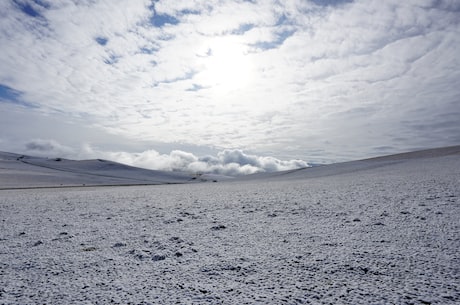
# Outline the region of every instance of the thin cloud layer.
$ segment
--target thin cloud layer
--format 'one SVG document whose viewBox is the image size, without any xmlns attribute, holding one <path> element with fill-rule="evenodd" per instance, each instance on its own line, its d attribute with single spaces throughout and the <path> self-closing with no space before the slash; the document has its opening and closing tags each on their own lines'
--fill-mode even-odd
<svg viewBox="0 0 460 305">
<path fill-rule="evenodd" d="M 224 149 L 230 147 L 310 160 L 334 160 L 358 158 L 382 153 L 382 146 L 389 152 L 455 144 L 459 142 L 460 90 L 460 59 L 457 55 L 460 44 L 460 4 L 455 1 L 341 0 L 327 1 L 153 1 L 148 0 L 80 1 L 36 1 L 23 0 L 0 2 L 0 104 L 8 104 L 1 116 L 9 116 L 11 105 L 44 116 L 56 117 L 134 141 L 153 141 L 165 143 L 187 143 Z M 66 145 L 70 136 L 54 135 L 45 124 L 43 138 L 54 138 Z M 8 137 L 14 138 L 15 127 L 0 121 L 0 127 L 9 130 Z M 123 143 L 119 143 L 119 151 L 126 151 Z"/>
<path fill-rule="evenodd" d="M 148 150 L 138 153 L 104 151 L 92 148 L 90 145 L 85 145 L 80 149 L 74 149 L 63 145 L 53 140 L 36 139 L 25 143 L 24 147 L 21 151 L 26 154 L 50 158 L 61 157 L 81 159 L 96 158 L 102 158 L 121 163 L 138 167 L 157 170 L 170 171 L 181 171 L 195 173 L 210 173 L 214 174 L 234 176 L 250 174 L 261 172 L 271 172 L 303 168 L 309 166 L 307 162 L 300 160 L 291 160 L 285 161 L 274 158 L 247 154 L 240 150 L 226 150 L 219 152 L 216 157 L 210 155 L 199 157 L 192 153 L 179 150 L 172 151 L 168 154 L 161 154 L 154 150 Z"/>
</svg>

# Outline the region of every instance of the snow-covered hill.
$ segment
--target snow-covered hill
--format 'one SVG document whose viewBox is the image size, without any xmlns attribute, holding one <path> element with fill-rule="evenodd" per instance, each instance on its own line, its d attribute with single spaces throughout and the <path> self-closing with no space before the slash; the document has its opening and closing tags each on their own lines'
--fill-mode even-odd
<svg viewBox="0 0 460 305">
<path fill-rule="evenodd" d="M 378 168 L 396 165 L 404 166 L 407 163 L 414 163 L 420 167 L 427 162 L 437 162 L 438 158 L 451 157 L 455 159 L 460 156 L 460 146 L 446 147 L 416 151 L 360 160 L 326 165 L 310 167 L 293 170 L 269 173 L 259 173 L 245 176 L 236 180 L 245 181 L 266 179 L 275 180 L 281 179 L 286 180 L 305 179 L 332 176 L 350 173 L 357 173 L 362 171 L 378 169 Z"/>
<path fill-rule="evenodd" d="M 151 170 L 134 167 L 102 159 L 77 161 L 60 158 L 47 158 L 28 156 L 0 151 L 0 189 L 19 188 L 50 187 L 120 185 L 147 185 L 184 183 L 214 181 L 244 181 L 266 179 L 303 179 L 327 176 L 376 168 L 388 165 L 423 159 L 460 154 L 460 146 L 449 147 L 412 152 L 362 160 L 277 172 L 261 173 L 235 178 L 220 175 L 210 174 L 195 175 L 190 173 Z"/>
<path fill-rule="evenodd" d="M 110 161 L 100 159 L 79 161 L 56 158 L 52 159 L 28 156 L 4 152 L 0 152 L 0 188 L 54 187 L 63 186 L 77 186 L 116 185 L 168 184 L 177 183 L 184 183 L 200 181 L 205 181 L 207 177 L 200 177 L 198 178 L 191 174 L 185 173 L 149 170 L 130 166 Z"/>
</svg>

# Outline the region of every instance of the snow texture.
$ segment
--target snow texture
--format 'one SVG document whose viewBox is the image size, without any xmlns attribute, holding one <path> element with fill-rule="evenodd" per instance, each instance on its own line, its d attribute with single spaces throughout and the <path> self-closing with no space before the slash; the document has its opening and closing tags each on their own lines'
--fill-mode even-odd
<svg viewBox="0 0 460 305">
<path fill-rule="evenodd" d="M 0 304 L 310 304 L 458 304 L 460 300 L 460 200 L 460 154 L 440 154 L 431 156 L 408 155 L 402 158 L 388 158 L 360 161 L 295 171 L 238 181 L 213 183 L 145 186 L 20 189 L 0 190 Z"/>
</svg>

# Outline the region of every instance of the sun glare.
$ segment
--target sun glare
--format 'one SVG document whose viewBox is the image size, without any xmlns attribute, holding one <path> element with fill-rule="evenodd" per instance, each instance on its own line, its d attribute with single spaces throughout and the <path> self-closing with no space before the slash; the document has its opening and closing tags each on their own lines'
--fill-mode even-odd
<svg viewBox="0 0 460 305">
<path fill-rule="evenodd" d="M 248 85 L 252 77 L 251 72 L 252 71 L 250 58 L 246 51 L 244 45 L 230 40 L 222 38 L 214 41 L 205 47 L 205 51 L 200 56 L 202 71 L 196 76 L 201 85 L 223 91 L 228 91 L 240 89 Z"/>
</svg>

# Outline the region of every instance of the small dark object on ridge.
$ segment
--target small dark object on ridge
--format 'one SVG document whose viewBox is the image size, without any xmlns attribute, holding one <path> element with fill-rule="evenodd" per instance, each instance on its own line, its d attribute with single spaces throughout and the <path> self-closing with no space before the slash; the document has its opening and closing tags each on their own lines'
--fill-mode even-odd
<svg viewBox="0 0 460 305">
<path fill-rule="evenodd" d="M 213 230 L 219 230 L 226 229 L 226 226 L 224 225 L 217 225 L 219 226 L 214 226 L 210 228 Z"/>
</svg>

